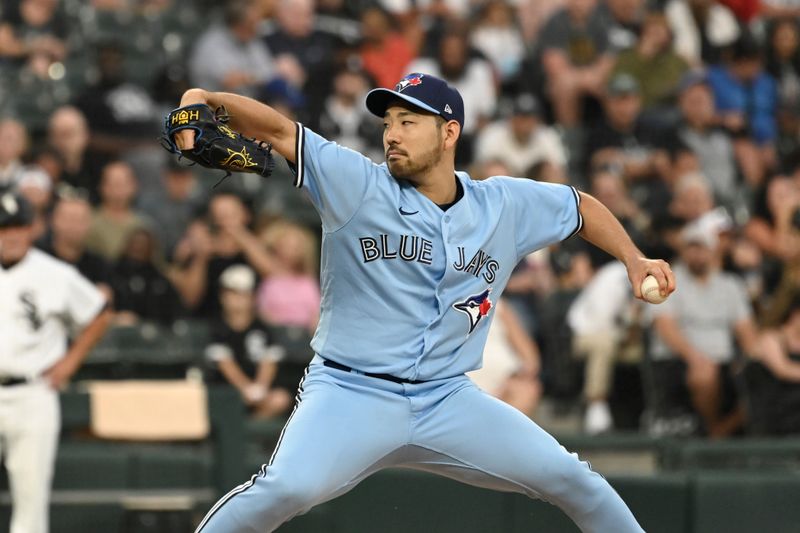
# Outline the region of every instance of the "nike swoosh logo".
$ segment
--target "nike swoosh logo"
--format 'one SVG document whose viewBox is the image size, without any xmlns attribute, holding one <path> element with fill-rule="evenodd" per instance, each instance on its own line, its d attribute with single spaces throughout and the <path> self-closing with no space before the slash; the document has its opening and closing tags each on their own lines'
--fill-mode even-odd
<svg viewBox="0 0 800 533">
<path fill-rule="evenodd" d="M 399 210 L 400 214 L 406 216 L 417 214 L 420 211 L 407 212 L 409 211 L 404 211 L 403 207 L 400 207 Z"/>
</svg>

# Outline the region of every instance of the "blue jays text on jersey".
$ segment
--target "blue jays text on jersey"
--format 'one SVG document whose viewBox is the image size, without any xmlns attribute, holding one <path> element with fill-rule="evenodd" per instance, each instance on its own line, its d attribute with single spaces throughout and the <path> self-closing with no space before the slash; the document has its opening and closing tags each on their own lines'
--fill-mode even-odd
<svg viewBox="0 0 800 533">
<path fill-rule="evenodd" d="M 384 373 L 411 380 L 426 380 L 452 377 L 479 367 L 494 303 L 502 292 L 515 265 L 528 253 L 570 237 L 582 228 L 578 194 L 572 187 L 507 177 L 494 177 L 484 181 L 472 181 L 466 173 L 456 173 L 465 194 L 445 212 L 410 184 L 392 177 L 385 164 L 377 165 L 361 154 L 328 141 L 298 124 L 295 186 L 305 188 L 323 220 L 321 268 L 322 304 L 320 322 L 311 345 L 318 355 L 365 372 Z"/>
<path fill-rule="evenodd" d="M 406 261 L 417 261 L 428 265 L 432 264 L 432 255 L 433 243 L 425 238 L 414 235 L 400 235 L 398 239 L 382 233 L 379 238 L 371 237 L 359 237 L 364 264 L 379 259 L 400 259 Z M 458 260 L 451 265 L 456 269 L 470 273 L 477 277 L 482 274 L 487 283 L 493 283 L 496 278 L 496 273 L 500 266 L 490 255 L 482 250 L 478 250 L 468 262 L 464 246 L 459 246 L 458 251 Z"/>
</svg>

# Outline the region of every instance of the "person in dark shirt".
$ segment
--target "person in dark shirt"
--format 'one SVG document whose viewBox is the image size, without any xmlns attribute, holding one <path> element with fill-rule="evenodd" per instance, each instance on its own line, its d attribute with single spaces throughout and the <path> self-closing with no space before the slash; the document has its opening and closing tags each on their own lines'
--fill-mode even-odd
<svg viewBox="0 0 800 533">
<path fill-rule="evenodd" d="M 252 216 L 246 205 L 236 194 L 225 192 L 215 195 L 210 200 L 206 217 L 196 220 L 190 224 L 185 236 L 175 249 L 174 260 L 175 266 L 172 270 L 170 277 L 186 307 L 199 317 L 215 320 L 221 315 L 219 278 L 228 267 L 239 264 L 251 266 L 261 278 L 270 274 L 270 259 L 264 246 L 248 227 Z"/>
<path fill-rule="evenodd" d="M 569 0 L 562 9 L 556 11 L 543 27 L 539 36 L 538 45 L 548 96 L 553 104 L 556 121 L 566 128 L 573 128 L 579 125 L 582 114 L 584 100 L 588 97 L 601 97 L 606 77 L 613 67 L 614 61 L 608 40 L 610 27 L 607 18 L 598 15 L 597 0 Z"/>
<path fill-rule="evenodd" d="M 640 247 L 645 244 L 645 235 L 649 227 L 649 220 L 645 212 L 638 207 L 629 194 L 624 180 L 617 174 L 603 170 L 592 173 L 590 179 L 591 193 L 609 209 L 630 235 L 633 241 Z M 615 259 L 605 252 L 594 247 L 582 247 L 591 260 L 593 268 L 597 269 Z"/>
<path fill-rule="evenodd" d="M 608 84 L 604 102 L 605 118 L 590 131 L 587 141 L 586 150 L 590 169 L 604 169 L 619 174 L 629 186 L 633 197 L 641 207 L 654 211 L 663 210 L 669 197 L 667 184 L 671 178 L 672 163 L 670 154 L 676 141 L 662 131 L 641 121 L 642 101 L 638 81 L 628 74 L 621 73 L 614 76 Z"/>
<path fill-rule="evenodd" d="M 142 321 L 152 321 L 167 325 L 171 324 L 181 311 L 176 293 L 169 280 L 156 264 L 158 255 L 156 239 L 150 231 L 143 227 L 131 232 L 127 239 L 120 257 L 114 264 L 112 274 L 112 285 L 116 298 L 116 323 L 132 324 Z"/>
<path fill-rule="evenodd" d="M 766 433 L 775 435 L 800 434 L 800 298 L 796 295 L 791 302 L 783 322 L 779 326 L 764 331 L 760 339 L 758 355 L 754 364 L 746 370 L 750 384 L 750 392 L 754 397 L 754 403 L 758 410 L 753 414 L 761 419 L 755 421 Z"/>
<path fill-rule="evenodd" d="M 157 107 L 146 89 L 129 80 L 125 70 L 125 56 L 120 44 L 108 41 L 100 44 L 95 51 L 99 78 L 97 82 L 87 87 L 75 100 L 75 104 L 87 118 L 91 132 L 90 147 L 94 150 L 113 158 L 137 148 L 150 145 L 158 134 L 161 121 Z"/>
<path fill-rule="evenodd" d="M 32 54 L 39 52 L 45 52 L 55 60 L 62 60 L 66 55 L 67 50 L 65 42 L 68 36 L 68 28 L 65 17 L 58 10 L 58 1 L 48 1 L 22 0 L 0 2 L 0 35 L 4 44 L 0 49 L 0 57 L 20 61 Z"/>
<path fill-rule="evenodd" d="M 111 286 L 111 273 L 110 266 L 103 257 L 86 249 L 86 242 L 92 219 L 92 211 L 88 200 L 73 190 L 62 188 L 52 212 L 51 219 L 51 231 L 38 243 L 38 247 L 53 256 L 75 266 L 80 273 L 98 287 L 104 294 L 109 302 L 113 302 L 113 292 Z"/>
<path fill-rule="evenodd" d="M 211 342 L 204 352 L 209 366 L 206 379 L 211 384 L 229 384 L 236 388 L 253 415 L 260 417 L 271 417 L 284 413 L 291 404 L 291 396 L 286 389 L 272 387 L 280 362 L 284 355 L 283 349 L 270 343 L 270 328 L 256 318 L 254 293 L 256 277 L 252 269 L 243 265 L 235 265 L 225 269 L 220 278 L 220 300 L 223 310 L 221 320 L 212 326 Z"/>
<path fill-rule="evenodd" d="M 264 39 L 275 60 L 278 69 L 282 76 L 302 89 L 313 108 L 309 114 L 313 116 L 317 115 L 326 96 L 330 93 L 332 77 L 334 73 L 333 63 L 337 40 L 331 35 L 316 28 L 314 1 L 308 0 L 282 0 L 277 3 L 277 27 L 270 33 Z"/>
<path fill-rule="evenodd" d="M 47 137 L 48 144 L 58 157 L 58 172 L 53 176 L 56 181 L 73 187 L 87 190 L 93 203 L 97 203 L 99 199 L 98 187 L 103 167 L 109 162 L 108 158 L 89 148 L 90 133 L 86 118 L 82 112 L 73 106 L 62 106 L 55 110 L 48 120 Z"/>
<path fill-rule="evenodd" d="M 159 229 L 158 236 L 164 257 L 171 258 L 175 247 L 185 233 L 190 222 L 204 207 L 208 196 L 204 189 L 200 187 L 193 168 L 177 161 L 174 157 L 169 159 L 162 171 L 162 179 L 157 187 L 151 187 L 143 190 L 137 201 L 139 208 L 154 224 Z"/>
</svg>

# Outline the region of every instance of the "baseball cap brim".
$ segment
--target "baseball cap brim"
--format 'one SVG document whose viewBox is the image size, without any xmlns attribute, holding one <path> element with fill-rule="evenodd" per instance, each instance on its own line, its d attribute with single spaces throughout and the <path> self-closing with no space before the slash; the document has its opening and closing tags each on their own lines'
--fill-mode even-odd
<svg viewBox="0 0 800 533">
<path fill-rule="evenodd" d="M 390 102 L 394 99 L 400 99 L 426 111 L 438 115 L 442 115 L 436 109 L 418 99 L 411 97 L 395 91 L 383 88 L 378 88 L 370 91 L 366 97 L 366 106 L 369 111 L 375 115 L 382 118 L 384 116 Z"/>
</svg>

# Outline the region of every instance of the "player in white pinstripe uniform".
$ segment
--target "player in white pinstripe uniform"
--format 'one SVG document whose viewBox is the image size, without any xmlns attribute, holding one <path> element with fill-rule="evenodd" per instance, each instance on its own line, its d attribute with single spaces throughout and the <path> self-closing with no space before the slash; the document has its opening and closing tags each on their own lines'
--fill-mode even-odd
<svg viewBox="0 0 800 533">
<path fill-rule="evenodd" d="M 32 247 L 32 209 L 20 194 L 0 192 L 0 340 L 0 452 L 9 475 L 13 508 L 9 533 L 47 533 L 49 496 L 60 427 L 60 411 L 58 389 L 65 385 L 106 329 L 109 316 L 103 294 L 71 266 Z M 67 342 L 70 329 L 79 331 L 72 342 Z"/>
</svg>

